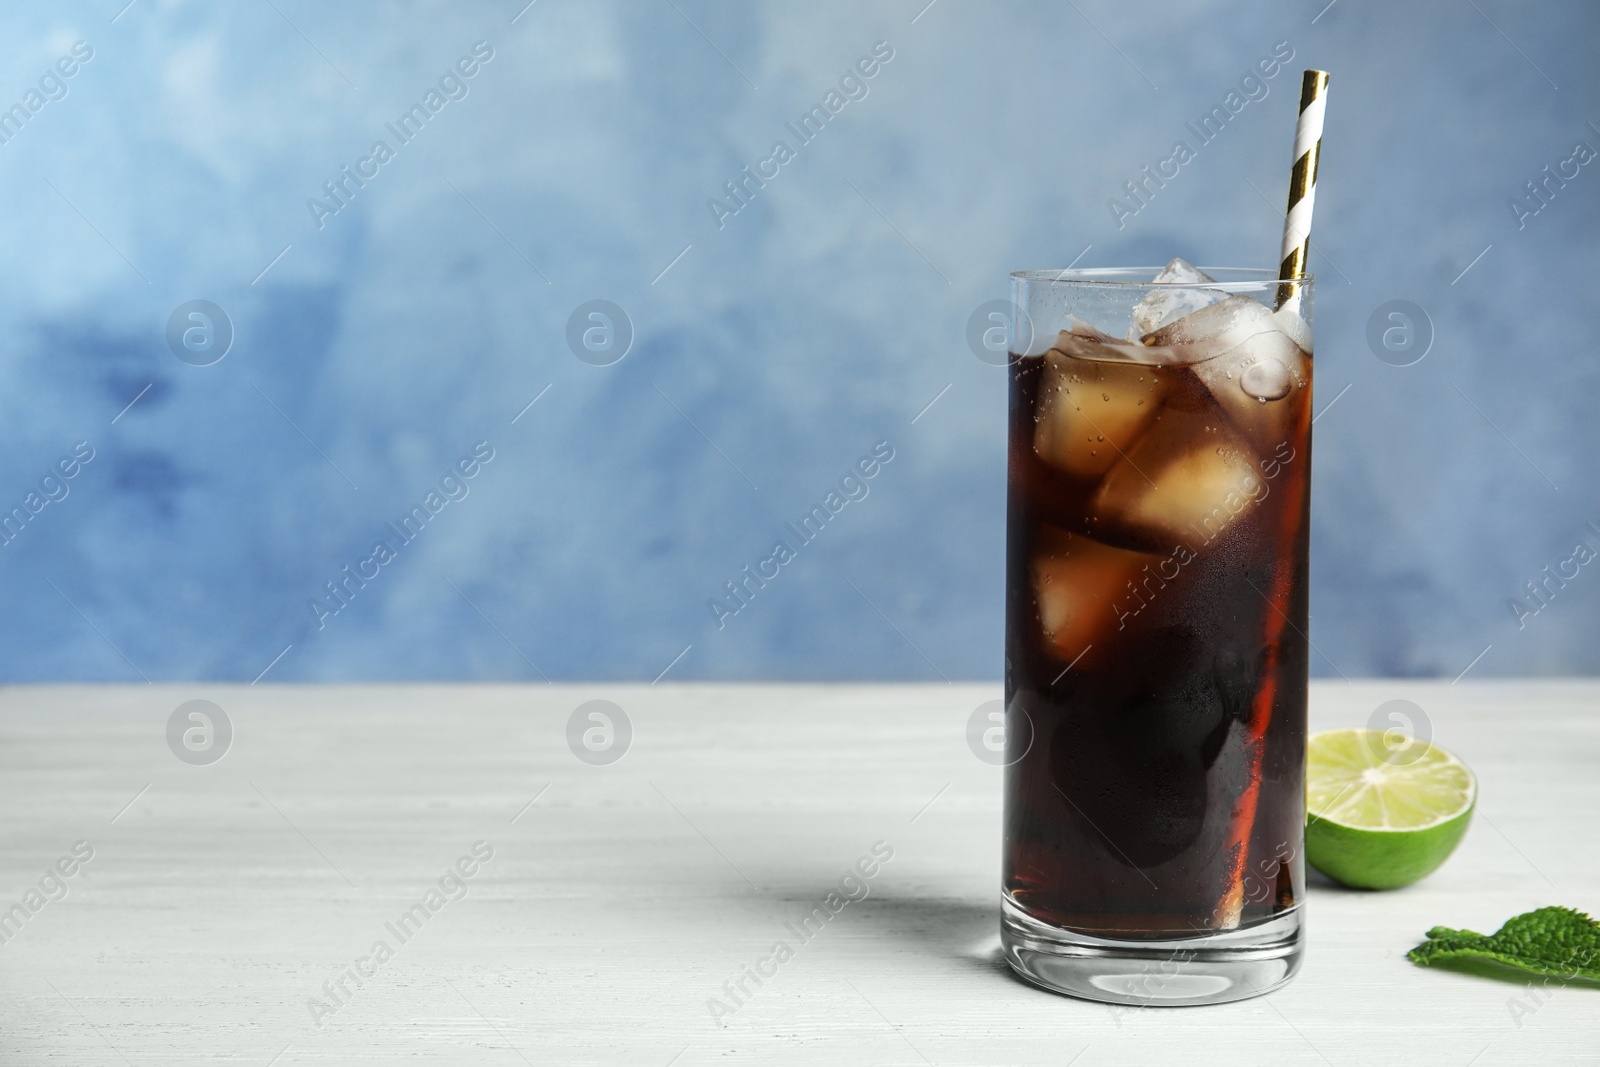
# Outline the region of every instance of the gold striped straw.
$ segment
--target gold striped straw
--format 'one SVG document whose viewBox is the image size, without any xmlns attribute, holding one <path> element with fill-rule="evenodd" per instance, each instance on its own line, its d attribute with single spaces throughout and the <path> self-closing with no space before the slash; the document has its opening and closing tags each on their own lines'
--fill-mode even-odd
<svg viewBox="0 0 1600 1067">
<path fill-rule="evenodd" d="M 1302 277 L 1306 272 L 1310 230 L 1313 211 L 1327 89 L 1329 74 L 1323 70 L 1305 70 L 1303 79 L 1293 156 L 1294 162 L 1289 186 L 1288 203 L 1280 255 L 1280 279 L 1291 280 Z M 1277 304 L 1284 307 L 1298 286 L 1280 286 Z"/>
</svg>

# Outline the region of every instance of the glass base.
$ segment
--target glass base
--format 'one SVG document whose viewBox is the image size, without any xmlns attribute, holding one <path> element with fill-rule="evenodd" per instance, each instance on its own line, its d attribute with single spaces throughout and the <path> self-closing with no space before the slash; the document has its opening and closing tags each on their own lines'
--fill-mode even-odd
<svg viewBox="0 0 1600 1067">
<path fill-rule="evenodd" d="M 1003 897 L 1001 932 L 1004 954 L 1011 967 L 1025 980 L 1054 992 L 1105 1003 L 1135 1006 L 1167 1007 L 1218 1004 L 1262 995 L 1287 983 L 1299 969 L 1303 955 L 1303 919 L 1300 907 L 1270 921 L 1244 929 L 1164 941 L 1119 941 L 1087 935 L 1041 923 Z"/>
</svg>

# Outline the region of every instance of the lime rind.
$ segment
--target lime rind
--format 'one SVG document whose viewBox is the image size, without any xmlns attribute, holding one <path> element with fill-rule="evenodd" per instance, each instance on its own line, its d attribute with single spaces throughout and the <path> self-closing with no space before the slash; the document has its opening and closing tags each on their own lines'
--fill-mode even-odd
<svg viewBox="0 0 1600 1067">
<path fill-rule="evenodd" d="M 1306 857 L 1310 864 L 1337 881 L 1358 888 L 1381 890 L 1407 886 L 1435 871 L 1453 853 L 1468 828 L 1477 794 L 1476 779 L 1465 765 L 1443 749 L 1393 731 L 1351 729 L 1314 734 L 1308 746 Z"/>
</svg>

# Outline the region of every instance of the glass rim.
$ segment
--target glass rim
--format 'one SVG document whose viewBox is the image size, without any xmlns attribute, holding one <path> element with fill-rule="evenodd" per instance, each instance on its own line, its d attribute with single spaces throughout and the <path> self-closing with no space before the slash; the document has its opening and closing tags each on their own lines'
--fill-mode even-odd
<svg viewBox="0 0 1600 1067">
<path fill-rule="evenodd" d="M 1156 282 L 1151 280 L 1164 267 L 1151 266 L 1147 267 L 1116 267 L 1018 270 L 1010 273 L 1014 281 L 1078 287 L 1101 287 L 1114 290 L 1133 288 L 1157 289 L 1170 287 L 1187 289 L 1202 288 L 1230 292 L 1251 292 L 1277 285 L 1305 286 L 1314 284 L 1315 275 L 1305 274 L 1293 279 L 1280 279 L 1274 268 L 1222 267 L 1203 266 L 1198 268 L 1215 279 L 1211 282 Z"/>
</svg>

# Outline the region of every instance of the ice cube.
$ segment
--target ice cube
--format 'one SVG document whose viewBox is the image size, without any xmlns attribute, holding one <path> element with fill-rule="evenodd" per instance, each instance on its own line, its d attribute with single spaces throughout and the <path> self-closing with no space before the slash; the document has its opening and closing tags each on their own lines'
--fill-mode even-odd
<svg viewBox="0 0 1600 1067">
<path fill-rule="evenodd" d="M 1223 299 L 1226 294 L 1213 290 L 1181 288 L 1151 290 L 1133 309 L 1129 340 L 1136 340 L 1176 320 Z M 1174 258 L 1153 279 L 1154 283 L 1173 284 L 1207 283 L 1215 280 L 1181 258 Z"/>
<path fill-rule="evenodd" d="M 1036 454 L 1047 464 L 1078 479 L 1096 479 L 1114 464 L 1156 415 L 1173 372 L 1154 365 L 1114 359 L 1085 358 L 1140 347 L 1118 342 L 1103 343 L 1063 332 L 1057 349 L 1046 353 L 1039 386 L 1034 443 Z"/>
<path fill-rule="evenodd" d="M 1172 346 L 1189 361 L 1190 368 L 1247 438 L 1257 455 L 1268 456 L 1292 435 L 1294 421 L 1311 380 L 1311 361 L 1307 352 L 1284 331 L 1281 316 L 1249 297 L 1232 296 L 1177 321 L 1145 338 L 1146 343 Z M 1291 311 L 1292 323 L 1304 324 Z"/>
<path fill-rule="evenodd" d="M 1274 312 L 1273 316 L 1281 330 L 1285 333 L 1302 349 L 1309 354 L 1313 352 L 1312 332 L 1310 328 L 1297 312 L 1297 302 L 1292 302 Z"/>
<path fill-rule="evenodd" d="M 1213 278 L 1180 257 L 1173 257 L 1153 279 L 1153 283 L 1180 283 L 1187 284 L 1216 282 Z"/>
<path fill-rule="evenodd" d="M 1137 609 L 1141 604 L 1126 587 L 1143 576 L 1144 569 L 1160 563 L 1162 556 L 1105 545 L 1086 536 L 1041 523 L 1031 566 L 1031 579 L 1045 648 L 1066 663 L 1074 662 L 1092 643 L 1103 642 L 1118 629 L 1121 616 Z"/>
<path fill-rule="evenodd" d="M 1121 344 L 1120 340 L 1086 322 L 1073 318 L 1068 318 L 1072 324 L 1070 328 L 1059 332 L 1058 337 L 1062 339 L 1080 338 L 1095 341 Z"/>
<path fill-rule="evenodd" d="M 1192 370 L 1209 389 L 1237 427 L 1242 430 L 1258 456 L 1268 456 L 1297 434 L 1295 424 L 1309 399 L 1312 363 L 1304 350 L 1283 333 L 1275 331 L 1254 335 L 1238 346 L 1214 358 L 1193 365 Z"/>
<path fill-rule="evenodd" d="M 1197 551 L 1224 534 L 1270 492 L 1246 440 L 1202 387 L 1192 382 L 1178 387 L 1144 435 L 1106 475 L 1088 507 L 1095 534 L 1126 542 L 1171 553 L 1179 544 Z"/>
<path fill-rule="evenodd" d="M 1172 289 L 1168 290 L 1152 290 L 1133 309 L 1129 340 L 1137 339 L 1183 317 L 1224 299 L 1226 294 L 1214 290 L 1194 289 Z"/>
<path fill-rule="evenodd" d="M 1085 323 L 1075 322 L 1071 329 L 1059 332 L 1054 348 L 1071 356 L 1087 360 L 1100 360 L 1146 362 L 1159 361 L 1160 355 L 1151 353 L 1145 346 L 1137 342 L 1117 339 Z"/>
<path fill-rule="evenodd" d="M 1270 309 L 1248 296 L 1219 294 L 1219 300 L 1141 337 L 1141 342 L 1148 346 L 1202 345 L 1212 352 L 1219 352 L 1232 347 L 1252 335 L 1269 330 L 1279 330 Z"/>
</svg>

